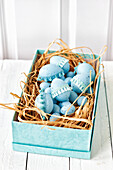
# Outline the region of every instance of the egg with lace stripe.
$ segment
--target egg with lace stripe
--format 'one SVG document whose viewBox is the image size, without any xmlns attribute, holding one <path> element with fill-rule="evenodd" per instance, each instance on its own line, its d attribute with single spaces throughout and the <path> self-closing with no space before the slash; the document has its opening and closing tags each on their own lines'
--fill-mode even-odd
<svg viewBox="0 0 113 170">
<path fill-rule="evenodd" d="M 56 78 L 52 81 L 51 86 L 51 90 L 52 98 L 54 98 L 58 101 L 62 101 L 61 102 L 69 100 L 70 93 L 71 89 L 71 87 L 68 87 L 70 86 L 61 79 Z"/>
<path fill-rule="evenodd" d="M 69 60 L 63 57 L 59 56 L 54 56 L 50 59 L 50 63 L 53 64 L 54 64 L 58 66 L 64 70 L 64 73 L 67 73 L 69 70 L 70 69 Z"/>
</svg>

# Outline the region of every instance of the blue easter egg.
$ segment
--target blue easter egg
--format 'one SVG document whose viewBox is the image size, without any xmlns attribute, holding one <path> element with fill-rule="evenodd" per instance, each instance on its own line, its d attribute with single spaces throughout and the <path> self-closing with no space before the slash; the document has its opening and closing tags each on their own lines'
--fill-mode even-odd
<svg viewBox="0 0 113 170">
<path fill-rule="evenodd" d="M 52 81 L 51 86 L 51 90 L 52 98 L 56 98 L 55 99 L 62 102 L 65 101 L 69 100 L 70 93 L 71 89 L 71 87 L 68 87 L 70 86 L 63 81 L 63 80 L 56 78 Z"/>
<path fill-rule="evenodd" d="M 72 91 L 70 93 L 69 101 L 72 103 L 75 101 L 78 96 L 76 92 Z"/>
<path fill-rule="evenodd" d="M 52 112 L 55 113 L 60 113 L 60 108 L 57 104 L 53 104 L 53 108 Z"/>
<path fill-rule="evenodd" d="M 35 105 L 40 109 L 44 111 L 46 113 L 51 113 L 53 109 L 53 101 L 50 95 L 51 94 L 44 93 L 46 92 L 41 92 L 37 97 L 35 101 Z"/>
<path fill-rule="evenodd" d="M 86 75 L 80 74 L 78 74 L 74 76 L 71 80 L 71 86 L 74 92 L 75 90 L 76 93 L 80 93 L 84 91 L 86 87 L 90 84 L 90 79 L 89 75 L 85 74 Z"/>
<path fill-rule="evenodd" d="M 60 79 L 65 80 L 64 74 Z"/>
<path fill-rule="evenodd" d="M 75 74 L 73 74 L 75 73 L 71 71 L 67 73 L 66 76 L 67 77 L 72 77 L 73 78 Z"/>
<path fill-rule="evenodd" d="M 90 87 L 89 87 L 86 93 L 87 93 L 91 94 L 90 89 Z M 91 88 L 92 93 L 94 93 L 94 91 L 92 87 Z"/>
<path fill-rule="evenodd" d="M 87 101 L 87 98 L 84 96 L 83 96 L 79 97 L 79 99 L 77 100 L 77 104 L 80 106 L 81 105 L 83 100 L 84 100 L 82 107 L 83 106 L 84 106 Z"/>
<path fill-rule="evenodd" d="M 85 62 L 84 63 L 80 63 L 77 67 L 76 69 L 75 67 L 75 69 L 78 75 L 79 74 L 88 74 L 90 77 L 90 70 L 91 72 L 91 77 L 93 82 L 95 78 L 95 71 L 93 67 L 91 67 L 93 66 Z"/>
<path fill-rule="evenodd" d="M 65 115 L 66 113 L 66 112 L 71 105 L 71 103 L 69 104 L 67 106 L 67 104 L 62 107 L 61 110 L 61 114 Z M 75 106 L 72 106 L 69 110 L 67 114 L 68 115 L 70 115 L 75 112 Z"/>
<path fill-rule="evenodd" d="M 64 71 L 64 73 L 67 73 L 69 70 L 70 69 L 69 60 L 63 57 L 59 56 L 53 56 L 50 60 L 51 65 L 52 64 L 55 64 L 62 68 Z"/>
<path fill-rule="evenodd" d="M 51 84 L 47 82 L 42 82 L 40 85 L 41 90 L 45 90 L 46 88 L 50 87 Z"/>
<path fill-rule="evenodd" d="M 70 77 L 68 77 L 64 80 L 66 84 L 67 83 L 70 87 L 71 83 L 71 79 L 73 78 Z"/>
<path fill-rule="evenodd" d="M 62 106 L 67 105 L 72 104 L 68 101 L 64 102 L 60 102 L 59 105 L 60 107 L 64 107 Z"/>
<path fill-rule="evenodd" d="M 45 89 L 45 93 L 51 94 L 51 87 L 49 87 Z"/>
<path fill-rule="evenodd" d="M 60 118 L 54 117 L 54 114 L 56 116 L 60 116 L 60 114 L 58 113 L 53 113 L 50 117 L 50 119 L 48 120 L 52 121 L 56 121 L 58 119 Z"/>
<path fill-rule="evenodd" d="M 51 81 L 55 78 L 59 78 L 63 76 L 64 74 L 64 73 L 63 69 L 58 66 L 54 64 L 49 64 L 45 65 L 41 68 L 39 72 L 38 79 L 37 80 L 41 81 L 42 80 L 47 81 L 45 82 L 50 81 Z"/>
</svg>

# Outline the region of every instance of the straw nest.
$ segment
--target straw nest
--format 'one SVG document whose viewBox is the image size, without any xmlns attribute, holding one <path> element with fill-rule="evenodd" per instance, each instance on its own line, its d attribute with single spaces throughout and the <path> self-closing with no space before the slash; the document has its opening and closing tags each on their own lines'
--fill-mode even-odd
<svg viewBox="0 0 113 170">
<path fill-rule="evenodd" d="M 93 114 L 93 110 L 95 98 L 95 95 L 97 80 L 101 73 L 100 71 L 99 73 L 99 68 L 100 64 L 99 59 L 105 52 L 108 49 L 105 45 L 101 52 L 101 53 L 98 58 L 95 58 L 95 56 L 93 52 L 90 48 L 86 47 L 78 47 L 71 49 L 67 46 L 68 45 L 61 40 L 62 39 L 58 39 L 49 44 L 49 45 L 47 49 L 44 53 L 43 55 L 37 54 L 37 57 L 34 64 L 32 66 L 32 71 L 27 75 L 24 73 L 27 78 L 26 82 L 20 81 L 20 85 L 22 89 L 22 94 L 20 98 L 17 94 L 10 93 L 15 97 L 19 98 L 19 103 L 15 104 L 13 104 L 13 108 L 7 104 L 3 104 L 1 103 L 0 105 L 6 108 L 13 110 L 17 113 L 17 121 L 23 122 L 24 123 L 28 123 L 44 125 L 43 127 L 47 127 L 51 129 L 50 126 L 67 128 L 82 129 L 87 130 L 91 128 L 93 124 L 93 118 L 94 120 Z M 85 61 L 90 64 L 92 65 L 95 70 L 96 74 L 94 82 L 90 82 L 86 89 L 92 85 L 94 93 L 92 93 L 91 88 L 90 89 L 90 94 L 84 93 L 84 90 L 72 104 L 67 111 L 68 112 L 71 106 L 74 105 L 76 109 L 74 113 L 69 116 L 67 116 L 67 112 L 65 116 L 54 116 L 59 118 L 55 121 L 49 121 L 50 114 L 44 112 L 35 106 L 35 100 L 37 96 L 40 92 L 39 91 L 39 86 L 42 81 L 38 81 L 37 79 L 40 68 L 45 65 L 49 63 L 52 56 L 56 56 L 56 55 L 64 57 L 69 60 L 70 67 L 70 71 L 74 71 L 74 67 L 76 67 L 80 61 L 81 63 Z M 76 102 L 80 96 L 82 96 L 83 95 L 87 97 L 87 101 L 85 105 L 83 106 L 77 106 Z M 50 48 L 53 44 L 57 44 L 60 47 L 58 51 L 52 53 L 48 53 L 48 52 Z M 88 61 L 85 57 L 85 55 L 83 52 L 84 49 L 88 49 L 90 51 L 90 55 L 93 56 L 93 59 L 88 59 Z M 76 53 L 72 51 L 74 50 L 80 50 L 81 52 L 80 54 Z M 47 119 L 43 120 L 42 116 L 43 118 L 44 115 Z M 24 88 L 22 88 L 22 83 L 24 83 Z"/>
</svg>

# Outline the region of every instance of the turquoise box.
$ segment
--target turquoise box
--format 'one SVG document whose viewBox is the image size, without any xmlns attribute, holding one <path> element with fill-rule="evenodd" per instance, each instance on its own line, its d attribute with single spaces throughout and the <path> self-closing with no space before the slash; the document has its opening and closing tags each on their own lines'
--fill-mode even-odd
<svg viewBox="0 0 113 170">
<path fill-rule="evenodd" d="M 13 140 L 12 145 L 13 143 L 13 150 L 23 152 L 28 152 L 40 154 L 49 155 L 78 158 L 85 159 L 90 159 L 91 155 L 92 142 L 93 138 L 94 129 L 95 121 L 95 117 L 97 105 L 99 91 L 100 81 L 100 76 L 97 81 L 96 90 L 95 101 L 93 111 L 93 127 L 89 130 L 82 130 L 78 129 L 66 128 L 50 126 L 50 128 L 57 129 L 55 130 L 51 130 L 47 128 L 43 128 L 42 129 L 43 125 L 30 124 L 18 122 L 17 119 L 17 113 L 15 113 L 12 123 L 12 128 Z M 33 65 L 36 59 L 37 55 L 38 54 L 43 54 L 45 50 L 37 50 L 36 54 L 34 58 L 33 63 Z M 86 54 L 88 55 L 84 55 L 88 58 L 92 55 Z M 96 59 L 99 55 L 95 55 Z"/>
</svg>

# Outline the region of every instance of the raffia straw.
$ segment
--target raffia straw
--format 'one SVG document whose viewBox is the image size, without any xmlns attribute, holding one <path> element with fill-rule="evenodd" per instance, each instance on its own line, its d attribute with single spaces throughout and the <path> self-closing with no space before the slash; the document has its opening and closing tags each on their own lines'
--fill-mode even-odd
<svg viewBox="0 0 113 170">
<path fill-rule="evenodd" d="M 23 113 L 24 117 L 26 113 L 24 112 L 28 110 L 28 111 L 33 110 L 31 111 L 35 111 L 43 116 L 47 117 L 47 115 L 50 116 L 51 114 L 46 113 L 41 110 L 35 106 L 34 107 L 34 108 L 29 107 L 24 109 L 23 108 Z M 88 121 L 85 119 L 74 118 L 61 116 L 53 115 L 54 117 L 62 119 L 65 119 L 77 121 L 82 121 L 87 123 L 91 125 L 92 125 L 92 122 L 88 120 Z"/>
<path fill-rule="evenodd" d="M 23 73 L 27 78 L 27 82 L 23 82 L 23 81 L 20 82 L 20 86 L 23 92 L 21 97 L 13 93 L 10 94 L 17 98 L 21 100 L 20 101 L 17 105 L 16 103 L 11 107 L 5 104 L 0 105 L 11 110 L 15 110 L 17 112 L 18 116 L 18 121 L 27 123 L 31 123 L 43 125 L 43 127 L 51 126 L 60 127 L 70 128 L 85 129 L 90 129 L 92 125 L 92 114 L 95 96 L 96 84 L 98 78 L 101 73 L 101 71 L 99 74 L 99 67 L 100 63 L 99 62 L 99 58 L 105 53 L 106 47 L 103 53 L 101 49 L 100 55 L 96 60 L 93 52 L 90 48 L 83 46 L 70 49 L 66 43 L 60 39 L 57 39 L 50 43 L 48 47 L 45 51 L 43 55 L 39 55 L 39 57 L 37 53 L 37 59 L 33 66 L 32 64 L 32 69 L 30 73 L 27 75 Z M 88 100 L 84 106 L 80 106 L 81 109 L 79 111 L 78 118 L 76 117 L 76 113 L 79 107 L 75 104 L 78 99 L 75 100 L 67 111 L 65 116 L 53 116 L 58 119 L 57 120 L 53 122 L 49 121 L 49 116 L 50 118 L 51 114 L 46 113 L 39 109 L 35 107 L 35 100 L 37 96 L 40 92 L 39 93 L 40 87 L 40 83 L 44 81 L 37 81 L 37 79 L 40 68 L 46 64 L 50 63 L 50 59 L 51 57 L 56 55 L 64 57 L 69 60 L 70 67 L 70 71 L 74 71 L 74 67 L 76 67 L 80 61 L 82 64 L 82 62 L 87 61 L 83 58 L 84 54 L 83 49 L 88 49 L 91 53 L 92 56 L 93 54 L 93 58 L 86 62 L 90 64 L 91 64 L 95 70 L 96 74 L 93 87 L 94 93 L 89 94 L 85 93 L 84 93 L 86 90 L 90 85 L 90 89 L 93 82 L 91 82 L 91 73 L 90 76 L 90 83 L 85 90 L 85 91 L 78 96 L 78 98 L 82 95 L 86 96 Z M 55 44 L 61 48 L 57 51 L 52 53 L 48 53 L 53 44 Z M 72 106 L 73 104 L 75 107 L 75 113 L 69 116 L 66 116 L 69 110 Z M 73 50 L 82 50 L 82 54 L 74 53 L 73 54 Z M 43 120 L 43 116 L 45 116 L 47 120 Z M 96 66 L 95 68 L 95 64 L 96 62 Z M 24 87 L 22 85 L 23 83 Z"/>
<path fill-rule="evenodd" d="M 19 99 L 20 99 L 22 98 L 18 96 L 18 95 L 11 92 L 9 93 L 14 97 L 15 97 Z"/>
<path fill-rule="evenodd" d="M 91 69 L 90 71 L 90 85 L 91 83 Z M 90 92 L 92 96 L 91 84 L 90 87 Z"/>
<path fill-rule="evenodd" d="M 92 63 L 98 60 L 104 55 L 108 48 L 107 45 L 104 45 L 101 50 L 99 56 L 99 57 L 92 61 Z M 103 52 L 103 50 L 104 50 L 104 51 Z"/>
</svg>

